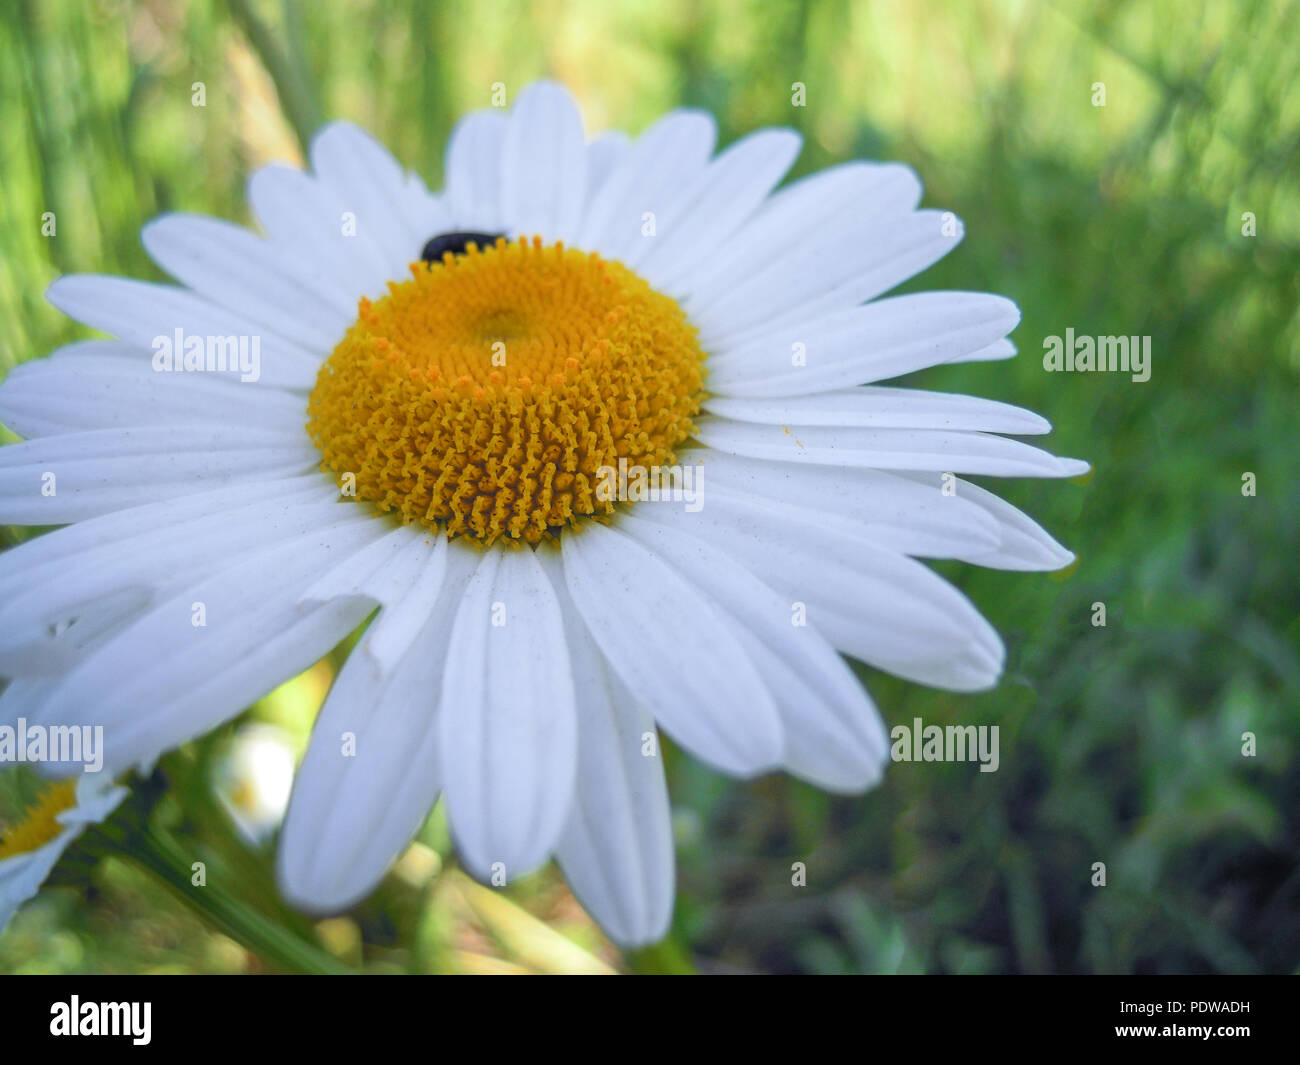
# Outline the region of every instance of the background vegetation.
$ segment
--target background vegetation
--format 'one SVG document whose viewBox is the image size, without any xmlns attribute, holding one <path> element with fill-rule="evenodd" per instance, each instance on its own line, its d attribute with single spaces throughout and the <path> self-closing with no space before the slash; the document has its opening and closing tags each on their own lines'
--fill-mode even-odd
<svg viewBox="0 0 1300 1065">
<path fill-rule="evenodd" d="M 459 874 L 438 813 L 372 899 L 347 916 L 315 924 L 284 912 L 269 881 L 271 846 L 245 843 L 213 798 L 212 777 L 234 725 L 169 757 L 103 837 L 69 855 L 58 878 L 0 937 L 0 971 L 243 971 L 289 968 L 442 971 L 621 969 L 920 972 L 1294 972 L 1300 964 L 1300 506 L 1296 478 L 1300 315 L 1300 15 L 1295 4 L 1189 0 L 762 3 L 658 0 L 519 3 L 223 0 L 16 1 L 0 6 L 0 139 L 4 158 L 0 221 L 0 372 L 82 334 L 42 300 L 47 283 L 67 270 L 160 277 L 139 246 L 138 228 L 161 210 L 186 209 L 246 221 L 243 182 L 262 162 L 301 159 L 301 139 L 324 116 L 362 122 L 437 188 L 445 139 L 458 114 L 487 104 L 493 81 L 517 90 L 539 74 L 561 77 L 583 102 L 589 129 L 641 130 L 667 107 L 694 104 L 718 115 L 724 143 L 761 124 L 794 124 L 807 137 L 799 173 L 857 156 L 906 160 L 927 182 L 926 203 L 954 209 L 969 226 L 964 246 L 910 287 L 986 289 L 1013 296 L 1024 310 L 1017 360 L 928 371 L 911 383 L 1005 399 L 1043 412 L 1057 427 L 1049 445 L 1096 467 L 1082 482 L 1007 482 L 1005 491 L 1080 554 L 1075 570 L 1051 577 L 947 568 L 1006 637 L 1010 659 L 1004 684 L 982 697 L 954 697 L 862 671 L 889 723 L 999 723 L 1003 762 L 993 775 L 969 765 L 896 764 L 874 793 L 834 799 L 782 776 L 732 783 L 671 750 L 669 766 L 679 839 L 679 906 L 670 942 L 644 955 L 622 958 L 587 920 L 552 867 L 497 894 Z M 1080 333 L 1152 335 L 1152 380 L 1044 373 L 1041 340 L 1072 326 Z M 301 749 L 337 655 L 251 708 L 242 719 L 278 725 Z M 167 882 L 200 855 L 228 908 L 195 912 Z M 808 887 L 791 888 L 793 861 L 808 863 Z M 57 211 L 57 239 L 41 236 L 40 215 Z M 1092 862 L 1107 862 L 1108 886 L 1090 885 Z M 794 81 L 807 84 L 807 107 L 790 107 Z M 206 108 L 191 106 L 193 82 L 206 83 Z M 1094 602 L 1107 604 L 1107 626 L 1090 624 Z M 1242 757 L 1245 731 L 1257 735 L 1258 756 Z M 1242 496 L 1243 472 L 1257 475 L 1257 496 Z M 1106 106 L 1093 107 L 1094 82 L 1105 83 Z"/>
</svg>

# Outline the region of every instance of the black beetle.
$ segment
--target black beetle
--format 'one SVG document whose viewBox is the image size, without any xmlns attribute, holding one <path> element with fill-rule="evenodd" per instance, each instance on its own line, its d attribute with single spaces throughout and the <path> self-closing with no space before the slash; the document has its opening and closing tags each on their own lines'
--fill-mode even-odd
<svg viewBox="0 0 1300 1065">
<path fill-rule="evenodd" d="M 450 252 L 454 255 L 465 255 L 468 243 L 475 243 L 481 250 L 493 246 L 498 238 L 505 234 L 468 231 L 457 231 L 437 235 L 429 239 L 424 246 L 421 255 L 423 260 L 432 263 L 441 261 L 445 253 Z"/>
</svg>

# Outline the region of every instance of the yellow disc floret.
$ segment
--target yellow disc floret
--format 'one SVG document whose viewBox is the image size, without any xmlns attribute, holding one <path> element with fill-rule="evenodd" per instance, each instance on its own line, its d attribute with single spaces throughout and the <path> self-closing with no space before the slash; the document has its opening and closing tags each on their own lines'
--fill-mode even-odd
<svg viewBox="0 0 1300 1065">
<path fill-rule="evenodd" d="M 58 815 L 73 807 L 76 802 L 76 779 L 69 779 L 60 782 L 47 789 L 35 804 L 28 808 L 24 815 L 12 824 L 0 825 L 0 861 L 19 855 L 34 852 L 58 836 L 66 828 L 57 819 Z"/>
<path fill-rule="evenodd" d="M 488 544 L 503 538 L 534 544 L 585 518 L 609 515 L 617 504 L 596 494 L 601 467 L 671 465 L 676 447 L 690 436 L 703 393 L 703 352 L 680 306 L 620 264 L 536 238 L 509 243 L 503 238 L 482 251 L 471 243 L 463 256 L 444 255 L 442 262 L 412 264 L 412 280 L 389 284 L 389 296 L 360 303 L 359 317 L 322 367 L 308 405 L 308 430 L 333 474 L 383 511 Z"/>
</svg>

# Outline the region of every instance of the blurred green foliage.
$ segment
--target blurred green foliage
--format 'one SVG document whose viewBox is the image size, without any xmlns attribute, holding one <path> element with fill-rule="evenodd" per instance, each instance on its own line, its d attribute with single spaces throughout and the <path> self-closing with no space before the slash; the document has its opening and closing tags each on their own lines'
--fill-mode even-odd
<svg viewBox="0 0 1300 1065">
<path fill-rule="evenodd" d="M 22 0 L 0 7 L 4 193 L 0 200 L 0 371 L 83 334 L 43 302 L 43 288 L 63 271 L 159 276 L 137 241 L 139 226 L 161 210 L 184 209 L 247 220 L 241 187 L 253 168 L 276 157 L 294 160 L 317 115 L 360 121 L 437 188 L 445 137 L 459 113 L 487 104 L 493 81 L 515 90 L 545 73 L 565 80 L 583 102 L 589 129 L 640 129 L 679 103 L 713 110 L 725 142 L 761 124 L 795 125 L 807 138 L 798 173 L 856 156 L 905 160 L 926 180 L 926 203 L 954 209 L 969 227 L 964 247 L 908 287 L 986 289 L 1016 298 L 1024 313 L 1017 360 L 930 370 L 908 384 L 997 397 L 1042 411 L 1056 425 L 1052 448 L 1095 464 L 1083 481 L 997 483 L 1081 556 L 1066 575 L 1011 574 L 944 565 L 1007 639 L 1005 683 L 981 697 L 945 695 L 862 670 L 888 723 L 999 723 L 1002 767 L 899 763 L 868 796 L 836 799 L 781 776 L 735 784 L 671 751 L 669 766 L 679 834 L 679 905 L 672 942 L 648 954 L 622 960 L 583 916 L 552 869 L 488 896 L 459 874 L 438 813 L 384 885 L 350 917 L 314 925 L 283 911 L 269 886 L 270 851 L 242 844 L 206 795 L 206 761 L 229 728 L 166 759 L 150 817 L 167 842 L 210 861 L 238 899 L 343 966 L 379 971 L 566 971 L 606 967 L 676 968 L 688 955 L 700 970 L 928 972 L 1294 972 L 1300 964 L 1300 510 L 1296 474 L 1300 314 L 1300 14 L 1294 4 L 1197 0 L 758 3 L 754 0 L 496 3 L 107 0 L 73 4 Z M 0 938 L 0 971 L 252 971 L 291 964 L 256 954 L 186 907 L 130 848 L 97 864 L 89 884 L 45 891 Z M 1070 327 L 1082 334 L 1150 334 L 1153 377 L 1045 374 L 1041 341 Z M 304 738 L 339 654 L 251 710 Z M 57 212 L 57 239 L 41 236 L 41 212 Z M 791 863 L 806 862 L 808 886 L 791 887 Z M 791 83 L 807 84 L 807 107 L 791 107 Z M 1242 733 L 1257 736 L 1258 755 L 1242 757 Z M 1096 861 L 1107 863 L 1107 886 L 1091 886 Z M 1242 495 L 1244 472 L 1257 475 L 1257 495 Z M 1090 623 L 1098 601 L 1108 609 L 1105 628 Z M 190 103 L 201 80 L 207 107 Z"/>
</svg>

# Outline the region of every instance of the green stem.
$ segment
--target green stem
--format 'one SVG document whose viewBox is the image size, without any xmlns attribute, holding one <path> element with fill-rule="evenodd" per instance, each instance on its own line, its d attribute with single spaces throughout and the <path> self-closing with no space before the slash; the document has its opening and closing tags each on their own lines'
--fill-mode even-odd
<svg viewBox="0 0 1300 1065">
<path fill-rule="evenodd" d="M 301 47 L 281 47 L 269 27 L 256 14 L 247 0 L 226 0 L 231 12 L 274 83 L 284 112 L 305 154 L 309 151 L 310 138 L 320 124 L 321 114 L 316 92 L 308 73 Z M 287 6 L 286 12 L 291 32 L 297 32 L 296 11 Z"/>
<path fill-rule="evenodd" d="M 251 907 L 213 888 L 192 885 L 190 858 L 167 833 L 149 828 L 134 840 L 131 856 L 156 876 L 182 900 L 208 921 L 274 967 L 287 972 L 313 974 L 339 974 L 352 971 L 328 954 L 286 931 Z"/>
<path fill-rule="evenodd" d="M 671 933 L 660 942 L 638 950 L 630 951 L 625 954 L 625 959 L 630 969 L 635 973 L 645 975 L 698 975 L 688 954 Z"/>
</svg>

